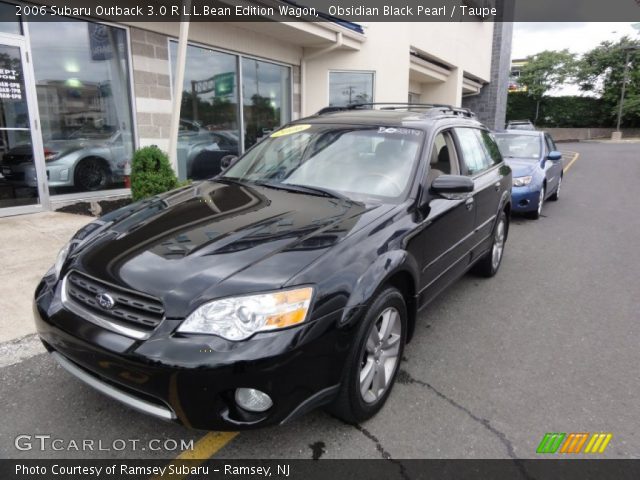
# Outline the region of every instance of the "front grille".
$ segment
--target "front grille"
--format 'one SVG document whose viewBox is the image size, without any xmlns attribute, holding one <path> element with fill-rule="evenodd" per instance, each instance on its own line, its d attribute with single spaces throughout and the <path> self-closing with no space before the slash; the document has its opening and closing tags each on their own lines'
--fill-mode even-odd
<svg viewBox="0 0 640 480">
<path fill-rule="evenodd" d="M 158 326 L 164 316 L 164 309 L 162 304 L 158 299 L 139 293 L 117 287 L 80 273 L 74 270 L 67 276 L 67 295 L 70 300 L 98 314 L 105 319 L 114 320 L 140 330 L 147 331 L 151 330 Z M 114 301 L 114 307 L 106 309 L 100 306 L 96 297 L 100 294 L 108 294 Z"/>
</svg>

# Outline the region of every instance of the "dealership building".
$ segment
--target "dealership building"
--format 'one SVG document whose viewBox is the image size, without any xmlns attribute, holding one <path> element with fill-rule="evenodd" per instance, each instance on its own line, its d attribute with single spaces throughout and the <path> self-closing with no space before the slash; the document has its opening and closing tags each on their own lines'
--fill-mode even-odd
<svg viewBox="0 0 640 480">
<path fill-rule="evenodd" d="M 0 103 L 2 110 L 0 145 L 0 216 L 54 209 L 70 201 L 111 198 L 128 194 L 126 180 L 133 150 L 150 144 L 175 153 L 170 156 L 180 178 L 201 179 L 217 173 L 223 156 L 242 153 L 274 129 L 326 107 L 359 102 L 398 102 L 443 103 L 473 108 L 491 129 L 503 125 L 510 57 L 511 25 L 483 20 L 445 23 L 351 23 L 346 21 L 213 23 L 146 22 L 110 23 L 88 18 L 59 17 L 57 22 L 37 22 L 15 15 L 15 3 L 0 2 L 0 68 Z"/>
</svg>

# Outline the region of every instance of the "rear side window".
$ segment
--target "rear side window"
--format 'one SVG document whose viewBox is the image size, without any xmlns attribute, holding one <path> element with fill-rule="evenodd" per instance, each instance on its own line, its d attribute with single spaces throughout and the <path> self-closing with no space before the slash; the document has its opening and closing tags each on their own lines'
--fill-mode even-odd
<svg viewBox="0 0 640 480">
<path fill-rule="evenodd" d="M 492 166 L 494 162 L 485 149 L 480 130 L 472 128 L 455 128 L 455 132 L 458 140 L 462 156 L 461 163 L 461 173 L 468 175 L 474 175 L 487 169 Z"/>
</svg>

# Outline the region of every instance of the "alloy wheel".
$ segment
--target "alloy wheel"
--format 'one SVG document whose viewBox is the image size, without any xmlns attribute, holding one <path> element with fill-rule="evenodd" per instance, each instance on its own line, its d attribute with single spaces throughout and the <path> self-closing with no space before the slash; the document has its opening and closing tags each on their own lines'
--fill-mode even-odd
<svg viewBox="0 0 640 480">
<path fill-rule="evenodd" d="M 382 312 L 373 324 L 367 338 L 366 345 L 361 363 L 359 376 L 361 397 L 367 403 L 371 404 L 381 398 L 392 382 L 397 365 L 402 331 L 402 324 L 399 311 L 393 307 L 389 307 Z"/>
<path fill-rule="evenodd" d="M 537 211 L 539 217 L 540 216 L 542 211 L 545 195 L 545 190 L 544 186 L 542 186 L 540 192 L 539 200 L 538 205 L 538 207 Z"/>
<path fill-rule="evenodd" d="M 503 219 L 501 219 L 496 227 L 493 246 L 492 251 L 492 266 L 493 270 L 497 270 L 500 264 L 503 253 L 505 242 L 505 223 Z"/>
</svg>

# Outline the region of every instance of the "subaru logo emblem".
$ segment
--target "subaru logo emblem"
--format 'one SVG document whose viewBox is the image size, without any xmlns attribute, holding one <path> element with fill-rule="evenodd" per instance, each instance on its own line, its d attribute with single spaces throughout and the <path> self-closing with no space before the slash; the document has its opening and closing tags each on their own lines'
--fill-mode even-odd
<svg viewBox="0 0 640 480">
<path fill-rule="evenodd" d="M 109 294 L 105 293 L 98 293 L 95 298 L 98 303 L 103 309 L 108 310 L 114 307 L 115 305 L 115 301 Z"/>
</svg>

